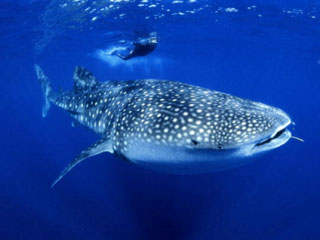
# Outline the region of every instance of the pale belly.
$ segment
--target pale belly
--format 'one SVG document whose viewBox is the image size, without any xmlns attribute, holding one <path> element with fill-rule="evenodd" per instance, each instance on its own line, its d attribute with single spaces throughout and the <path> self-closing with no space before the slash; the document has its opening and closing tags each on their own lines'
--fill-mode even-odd
<svg viewBox="0 0 320 240">
<path fill-rule="evenodd" d="M 193 174 L 217 171 L 235 167 L 245 164 L 252 161 L 252 157 L 245 156 L 244 149 L 230 150 L 201 149 L 181 147 L 175 147 L 163 145 L 156 145 L 151 143 L 139 142 L 135 141 L 123 156 L 129 160 L 135 163 L 158 171 L 176 174 Z"/>
</svg>

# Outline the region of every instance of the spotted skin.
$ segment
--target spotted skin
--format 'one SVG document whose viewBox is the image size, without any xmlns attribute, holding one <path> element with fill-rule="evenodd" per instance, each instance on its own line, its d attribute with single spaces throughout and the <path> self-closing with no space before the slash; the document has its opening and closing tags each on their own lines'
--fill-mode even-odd
<svg viewBox="0 0 320 240">
<path fill-rule="evenodd" d="M 66 110 L 80 123 L 88 127 L 98 134 L 106 141 L 110 147 L 107 151 L 115 153 L 135 162 L 139 162 L 139 157 L 144 162 L 152 162 L 155 158 L 157 162 L 170 162 L 170 158 L 176 164 L 185 160 L 193 162 L 202 156 L 207 162 L 219 158 L 222 152 L 238 150 L 246 146 L 252 145 L 270 136 L 290 124 L 290 119 L 282 110 L 260 103 L 247 100 L 227 94 L 179 82 L 153 79 L 128 81 L 118 81 L 98 82 L 92 74 L 82 67 L 77 67 L 74 71 L 74 88 L 72 92 L 55 93 L 49 92 L 48 97 L 50 102 Z M 196 150 L 198 157 L 193 154 L 191 150 Z M 189 156 L 185 156 L 185 152 L 191 152 Z M 253 154 L 246 152 L 243 156 Z M 205 151 L 205 157 L 200 155 Z M 179 152 L 183 153 L 179 158 Z M 165 156 L 170 153 L 170 157 Z"/>
</svg>

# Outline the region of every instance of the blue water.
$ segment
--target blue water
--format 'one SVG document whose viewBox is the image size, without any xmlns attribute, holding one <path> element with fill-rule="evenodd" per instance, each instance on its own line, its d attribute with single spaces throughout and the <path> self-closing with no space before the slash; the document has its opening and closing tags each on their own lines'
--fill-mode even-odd
<svg viewBox="0 0 320 240">
<path fill-rule="evenodd" d="M 257 239 L 261 240 L 296 239 L 320 239 L 320 159 L 319 155 L 320 113 L 320 2 L 311 0 L 253 1 L 154 1 L 63 0 L 43 1 L 30 0 L 16 1 L 2 0 L 0 4 L 0 75 L 1 79 L 0 110 L 1 131 L 0 142 L 0 239 L 78 239 L 154 239 L 196 240 L 209 239 Z M 72 72 L 75 65 L 83 65 L 92 71 L 100 81 L 151 78 L 175 80 L 225 92 L 279 107 L 287 112 L 296 124 L 290 128 L 293 135 L 305 139 L 303 143 L 293 139 L 283 146 L 256 159 L 253 163 L 227 171 L 193 176 L 178 176 L 159 173 L 129 163 L 109 154 L 104 154 L 88 159 L 73 170 L 53 190 L 49 186 L 64 166 L 76 155 L 99 138 L 84 127 L 72 128 L 70 116 L 54 106 L 44 120 L 41 116 L 43 97 L 33 69 L 35 63 L 40 64 L 56 88 L 72 89 Z M 155 51 L 147 56 L 133 59 L 126 62 L 99 54 L 123 40 L 133 40 L 138 36 L 153 31 L 158 32 L 159 44 Z"/>
</svg>

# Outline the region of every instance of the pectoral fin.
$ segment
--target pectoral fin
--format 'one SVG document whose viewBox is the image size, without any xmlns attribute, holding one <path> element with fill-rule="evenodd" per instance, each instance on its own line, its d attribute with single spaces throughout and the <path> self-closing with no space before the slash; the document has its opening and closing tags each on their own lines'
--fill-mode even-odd
<svg viewBox="0 0 320 240">
<path fill-rule="evenodd" d="M 84 160 L 88 158 L 99 154 L 104 152 L 108 152 L 113 153 L 112 147 L 110 141 L 105 139 L 101 139 L 96 143 L 80 153 L 75 159 L 66 166 L 60 174 L 58 178 L 52 183 L 51 188 L 53 188 L 69 171 L 79 163 Z"/>
</svg>

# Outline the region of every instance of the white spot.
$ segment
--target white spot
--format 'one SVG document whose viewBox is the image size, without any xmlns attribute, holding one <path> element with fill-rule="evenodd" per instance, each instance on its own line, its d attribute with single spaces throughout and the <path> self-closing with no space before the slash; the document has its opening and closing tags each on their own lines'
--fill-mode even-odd
<svg viewBox="0 0 320 240">
<path fill-rule="evenodd" d="M 239 10 L 235 8 L 231 7 L 227 7 L 229 8 L 225 8 L 225 12 L 238 12 Z"/>
</svg>

